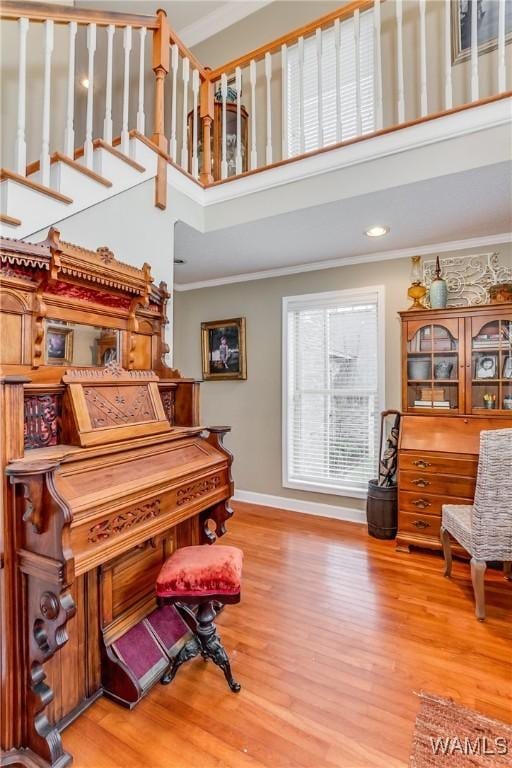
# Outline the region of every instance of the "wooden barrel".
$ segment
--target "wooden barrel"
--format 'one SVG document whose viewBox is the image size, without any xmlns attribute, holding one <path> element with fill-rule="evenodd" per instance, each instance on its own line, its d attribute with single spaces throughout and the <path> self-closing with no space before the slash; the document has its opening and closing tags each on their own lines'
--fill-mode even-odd
<svg viewBox="0 0 512 768">
<path fill-rule="evenodd" d="M 397 531 L 397 484 L 395 483 L 388 487 L 378 487 L 378 480 L 370 480 L 368 484 L 367 509 L 367 515 L 368 531 L 369 535 L 379 539 L 391 539 L 395 538 Z"/>
</svg>

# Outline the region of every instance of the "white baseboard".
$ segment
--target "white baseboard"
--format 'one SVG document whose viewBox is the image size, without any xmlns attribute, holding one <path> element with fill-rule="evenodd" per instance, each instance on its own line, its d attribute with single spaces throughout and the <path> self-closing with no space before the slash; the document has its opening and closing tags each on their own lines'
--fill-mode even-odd
<svg viewBox="0 0 512 768">
<path fill-rule="evenodd" d="M 290 511 L 359 523 L 366 523 L 366 515 L 364 511 L 342 506 L 307 501 L 303 500 L 236 489 L 232 500 L 262 505 Z"/>
</svg>

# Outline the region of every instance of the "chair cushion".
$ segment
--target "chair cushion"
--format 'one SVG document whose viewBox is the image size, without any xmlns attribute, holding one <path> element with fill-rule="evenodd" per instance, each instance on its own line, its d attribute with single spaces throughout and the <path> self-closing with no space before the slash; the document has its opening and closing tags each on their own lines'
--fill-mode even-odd
<svg viewBox="0 0 512 768">
<path fill-rule="evenodd" d="M 469 554 L 472 554 L 472 533 L 471 529 L 472 513 L 472 505 L 442 505 L 442 526 L 467 550 Z"/>
<path fill-rule="evenodd" d="M 158 597 L 182 596 L 235 595 L 240 592 L 243 552 L 236 547 L 217 545 L 186 546 L 176 550 L 165 562 L 157 578 L 156 589 Z"/>
</svg>

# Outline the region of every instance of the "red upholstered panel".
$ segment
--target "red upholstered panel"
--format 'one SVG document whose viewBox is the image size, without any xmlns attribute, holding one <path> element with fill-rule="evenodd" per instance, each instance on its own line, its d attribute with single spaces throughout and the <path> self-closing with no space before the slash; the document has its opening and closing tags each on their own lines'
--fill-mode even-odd
<svg viewBox="0 0 512 768">
<path fill-rule="evenodd" d="M 243 555 L 241 550 L 234 547 L 218 545 L 203 545 L 186 547 L 176 550 L 165 562 L 158 576 L 156 588 L 158 597 L 181 596 L 206 596 L 210 594 L 237 594 L 240 590 Z"/>
</svg>

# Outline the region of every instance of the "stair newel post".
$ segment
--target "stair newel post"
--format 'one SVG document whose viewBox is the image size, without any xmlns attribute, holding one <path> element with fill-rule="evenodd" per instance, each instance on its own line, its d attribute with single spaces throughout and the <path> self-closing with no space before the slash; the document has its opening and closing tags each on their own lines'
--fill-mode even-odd
<svg viewBox="0 0 512 768">
<path fill-rule="evenodd" d="M 206 68 L 206 78 L 201 82 L 200 93 L 200 116 L 202 124 L 203 149 L 202 160 L 202 166 L 200 174 L 200 181 L 204 184 L 213 183 L 211 149 L 211 130 L 214 119 L 214 86 L 208 77 L 208 68 Z"/>
<path fill-rule="evenodd" d="M 170 32 L 166 12 L 160 8 L 157 12 L 158 27 L 153 34 L 152 67 L 155 74 L 154 129 L 152 140 L 163 152 L 167 152 L 167 142 L 164 129 L 164 90 L 165 78 L 169 71 L 169 52 Z M 167 202 L 167 160 L 159 155 L 155 192 L 155 205 L 164 210 Z"/>
</svg>

